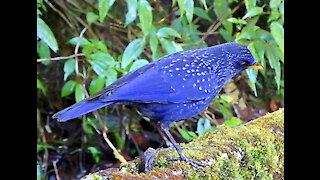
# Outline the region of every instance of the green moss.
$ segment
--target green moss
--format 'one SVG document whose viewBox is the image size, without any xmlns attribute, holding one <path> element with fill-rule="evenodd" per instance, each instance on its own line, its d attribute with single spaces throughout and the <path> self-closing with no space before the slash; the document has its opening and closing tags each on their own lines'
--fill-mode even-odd
<svg viewBox="0 0 320 180">
<path fill-rule="evenodd" d="M 224 126 L 219 127 L 218 131 L 207 132 L 200 137 L 187 144 L 179 144 L 183 147 L 198 147 L 201 149 L 188 150 L 184 150 L 185 155 L 193 159 L 211 165 L 207 167 L 194 168 L 184 161 L 172 161 L 164 156 L 167 155 L 178 157 L 177 151 L 166 151 L 157 153 L 155 157 L 155 166 L 149 173 L 138 173 L 137 167 L 129 164 L 124 166 L 127 173 L 123 173 L 115 174 L 114 177 L 125 177 L 122 175 L 130 175 L 130 178 L 143 178 L 171 176 L 187 179 L 276 179 L 283 179 L 284 174 L 284 110 L 281 109 L 243 125 L 232 128 L 228 128 Z"/>
</svg>

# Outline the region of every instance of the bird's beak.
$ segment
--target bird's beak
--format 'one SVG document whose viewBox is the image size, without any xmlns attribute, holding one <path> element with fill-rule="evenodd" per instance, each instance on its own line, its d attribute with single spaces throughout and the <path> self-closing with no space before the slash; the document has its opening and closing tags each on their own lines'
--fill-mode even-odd
<svg viewBox="0 0 320 180">
<path fill-rule="evenodd" d="M 254 64 L 256 65 L 248 66 L 248 68 L 251 68 L 263 70 L 265 68 L 263 66 L 258 63 Z"/>
</svg>

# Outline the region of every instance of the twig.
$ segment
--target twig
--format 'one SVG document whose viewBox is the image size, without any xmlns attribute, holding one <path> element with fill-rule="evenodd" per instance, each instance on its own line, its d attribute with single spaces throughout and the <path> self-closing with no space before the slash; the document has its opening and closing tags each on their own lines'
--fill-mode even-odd
<svg viewBox="0 0 320 180">
<path fill-rule="evenodd" d="M 57 180 L 60 180 L 60 178 L 57 167 L 56 162 L 57 164 L 57 160 L 55 160 L 54 162 L 53 160 L 53 165 L 56 177 Z"/>
<path fill-rule="evenodd" d="M 84 56 L 86 55 L 84 53 L 80 53 L 78 54 L 74 54 L 69 56 L 59 57 L 51 58 L 47 58 L 37 59 L 37 62 L 50 61 L 55 61 L 68 59 L 73 58 L 77 56 L 77 57 Z"/>
<path fill-rule="evenodd" d="M 76 55 L 78 54 L 79 46 L 80 48 L 80 43 L 82 39 L 84 33 L 87 29 L 87 27 L 85 27 L 81 32 L 79 38 L 79 39 L 76 45 L 74 53 Z M 79 74 L 78 65 L 78 56 L 75 56 L 75 70 L 77 76 Z"/>
<path fill-rule="evenodd" d="M 70 22 L 66 16 L 60 11 L 51 4 L 48 0 L 44 0 L 50 7 L 62 17 L 62 19 L 64 19 L 67 24 L 72 28 L 75 29 L 75 28 Z"/>
<path fill-rule="evenodd" d="M 105 126 L 103 128 L 103 136 L 105 140 L 111 149 L 112 149 L 115 156 L 121 163 L 126 164 L 128 163 L 125 159 L 117 150 L 108 138 L 106 134 L 107 130 Z"/>
</svg>

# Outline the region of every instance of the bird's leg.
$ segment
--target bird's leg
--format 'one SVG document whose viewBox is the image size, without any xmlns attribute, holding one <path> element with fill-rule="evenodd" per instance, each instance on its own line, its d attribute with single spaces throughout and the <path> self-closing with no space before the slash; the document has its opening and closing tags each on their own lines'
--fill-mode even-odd
<svg viewBox="0 0 320 180">
<path fill-rule="evenodd" d="M 167 148 L 164 148 L 158 149 L 156 150 L 160 152 L 164 151 L 175 150 L 175 148 L 172 143 L 171 143 L 163 132 L 162 128 L 158 128 L 161 127 L 161 123 L 160 126 L 156 126 L 157 129 L 159 133 L 164 140 L 166 144 Z M 201 148 L 195 147 L 180 147 L 181 150 L 188 150 L 199 149 Z"/>
<path fill-rule="evenodd" d="M 187 162 L 193 166 L 197 167 L 200 166 L 207 166 L 209 165 L 205 164 L 198 162 L 186 157 L 183 153 L 182 151 L 183 147 L 182 149 L 176 142 L 169 131 L 169 126 L 165 126 L 162 124 L 161 123 L 161 128 L 165 133 L 176 150 L 180 156 L 180 157 L 182 160 Z"/>
</svg>

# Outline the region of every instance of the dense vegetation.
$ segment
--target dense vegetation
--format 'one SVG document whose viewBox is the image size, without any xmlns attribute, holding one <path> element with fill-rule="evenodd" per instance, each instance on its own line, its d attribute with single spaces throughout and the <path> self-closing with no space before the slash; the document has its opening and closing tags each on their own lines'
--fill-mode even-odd
<svg viewBox="0 0 320 180">
<path fill-rule="evenodd" d="M 284 88 L 283 75 L 284 53 L 284 0 L 201 0 L 197 1 L 189 0 L 148 0 L 85 0 L 81 1 L 71 0 L 67 1 L 57 0 L 37 0 L 37 86 L 38 90 L 37 101 L 37 151 L 38 177 L 43 179 L 56 178 L 67 179 L 79 177 L 91 172 L 110 167 L 116 167 L 121 162 L 132 159 L 141 154 L 150 146 L 156 148 L 164 144 L 154 124 L 146 121 L 132 108 L 124 106 L 108 107 L 62 124 L 50 118 L 54 113 L 99 91 L 127 73 L 136 69 L 165 55 L 179 51 L 205 47 L 220 44 L 226 42 L 238 42 L 248 46 L 256 60 L 264 66 L 266 70 L 249 69 L 231 80 L 216 99 L 205 112 L 195 118 L 175 123 L 171 130 L 178 142 L 189 141 L 201 135 L 208 130 L 216 130 L 218 125 L 223 123 L 228 126 L 234 126 L 275 110 L 283 106 Z"/>
</svg>

